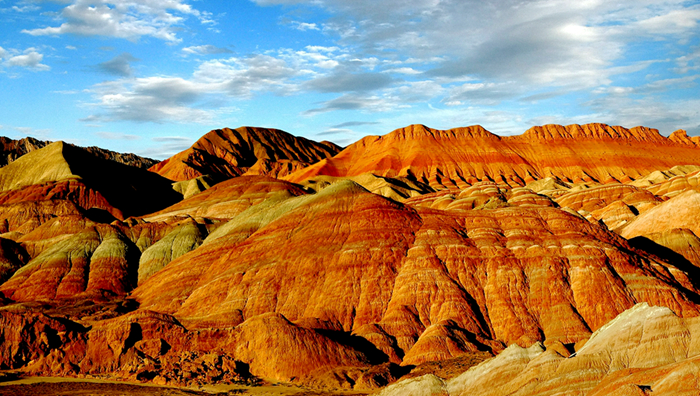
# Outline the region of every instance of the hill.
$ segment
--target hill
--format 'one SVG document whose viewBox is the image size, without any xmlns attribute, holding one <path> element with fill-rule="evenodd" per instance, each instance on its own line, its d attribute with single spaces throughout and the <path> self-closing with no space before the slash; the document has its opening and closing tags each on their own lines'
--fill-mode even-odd
<svg viewBox="0 0 700 396">
<path fill-rule="evenodd" d="M 390 177 L 408 177 L 427 184 L 436 189 L 464 188 L 480 181 L 493 181 L 519 187 L 548 177 L 564 182 L 574 183 L 619 181 L 626 182 L 640 178 L 656 170 L 667 169 L 677 165 L 700 165 L 700 150 L 694 140 L 662 137 L 657 130 L 641 127 L 629 129 L 602 124 L 570 125 L 569 126 L 551 125 L 531 128 L 522 135 L 500 137 L 479 126 L 441 130 L 432 129 L 422 125 L 413 125 L 396 130 L 384 136 L 368 136 L 349 146 L 335 156 L 284 177 L 287 180 L 298 183 L 321 175 L 350 177 L 368 173 Z"/>
<path fill-rule="evenodd" d="M 212 176 L 219 181 L 244 174 L 280 177 L 336 154 L 341 148 L 329 142 L 318 143 L 301 137 L 297 137 L 280 130 L 249 127 L 242 127 L 235 129 L 225 128 L 211 131 L 203 136 L 188 149 L 173 156 L 153 166 L 150 170 L 172 180 L 183 181 L 206 175 Z"/>
</svg>

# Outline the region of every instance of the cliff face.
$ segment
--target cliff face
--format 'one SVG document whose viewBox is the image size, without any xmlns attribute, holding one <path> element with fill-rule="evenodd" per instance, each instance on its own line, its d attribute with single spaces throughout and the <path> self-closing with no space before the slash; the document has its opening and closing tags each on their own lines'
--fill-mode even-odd
<svg viewBox="0 0 700 396">
<path fill-rule="evenodd" d="M 184 181 L 204 175 L 209 175 L 219 180 L 235 177 L 246 173 L 252 175 L 269 175 L 275 177 L 280 177 L 336 154 L 341 149 L 330 142 L 319 143 L 303 138 L 294 136 L 280 130 L 248 127 L 233 129 L 228 128 L 211 131 L 198 140 L 192 147 L 154 166 L 149 170 L 175 181 Z"/>
<path fill-rule="evenodd" d="M 693 140 L 678 139 L 679 133 L 672 138 L 664 138 L 657 130 L 640 127 L 629 129 L 601 124 L 567 125 L 549 125 L 532 128 L 521 135 L 499 137 L 478 126 L 445 130 L 436 130 L 420 125 L 412 125 L 379 137 L 367 137 L 349 146 L 337 155 L 284 178 L 297 183 L 317 175 L 354 176 L 369 172 L 382 176 L 408 176 L 428 184 L 437 189 L 463 188 L 480 181 L 493 181 L 514 186 L 519 186 L 548 177 L 571 183 L 594 182 L 628 181 L 642 177 L 656 170 L 667 169 L 680 164 L 700 164 L 699 150 Z"/>
</svg>

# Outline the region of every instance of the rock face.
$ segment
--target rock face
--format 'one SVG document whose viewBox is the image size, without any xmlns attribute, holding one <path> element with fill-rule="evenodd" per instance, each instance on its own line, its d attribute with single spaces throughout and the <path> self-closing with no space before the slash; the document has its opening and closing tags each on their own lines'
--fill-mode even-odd
<svg viewBox="0 0 700 396">
<path fill-rule="evenodd" d="M 85 210 L 96 209 L 106 211 L 116 218 L 120 218 L 148 213 L 169 205 L 181 199 L 181 195 L 174 191 L 169 180 L 144 170 L 96 157 L 86 150 L 60 142 L 56 142 L 25 155 L 0 170 L 0 202 L 7 204 L 18 202 L 62 199 L 70 201 Z"/>
<path fill-rule="evenodd" d="M 512 186 L 522 186 L 533 181 L 549 177 L 572 183 L 626 181 L 644 176 L 653 171 L 670 168 L 676 165 L 700 165 L 696 144 L 662 137 L 657 130 L 640 127 L 629 129 L 599 124 L 565 126 L 551 125 L 535 127 L 518 136 L 499 137 L 478 126 L 438 131 L 418 124 L 393 131 L 387 135 L 367 137 L 349 146 L 337 155 L 286 177 L 289 181 L 298 182 L 321 175 L 348 177 L 370 172 L 380 176 L 405 176 L 428 184 L 435 189 L 464 188 L 478 181 L 494 181 Z"/>
<path fill-rule="evenodd" d="M 42 141 L 29 137 L 15 140 L 0 136 L 0 167 L 4 166 L 14 161 L 18 158 L 32 151 L 37 150 L 52 143 L 48 141 Z M 148 158 L 141 157 L 131 153 L 119 153 L 93 146 L 83 148 L 83 149 L 98 157 L 121 163 L 127 165 L 146 169 L 158 163 L 158 161 Z"/>
<path fill-rule="evenodd" d="M 319 143 L 303 138 L 294 136 L 280 130 L 248 127 L 233 129 L 228 128 L 211 131 L 198 140 L 192 147 L 154 166 L 150 170 L 172 180 L 181 181 L 192 179 L 204 175 L 209 175 L 219 180 L 226 179 L 244 174 L 280 177 L 336 154 L 341 149 L 330 142 Z"/>
<path fill-rule="evenodd" d="M 415 125 L 381 137 L 367 137 L 337 155 L 289 175 L 289 171 L 334 154 L 333 145 L 309 142 L 278 131 L 252 128 L 212 131 L 190 149 L 155 168 L 184 180 L 174 183 L 157 174 L 113 162 L 60 142 L 29 152 L 0 170 L 0 369 L 50 376 L 94 376 L 167 385 L 283 381 L 314 388 L 377 389 L 405 376 L 414 377 L 383 390 L 387 394 L 641 394 L 651 392 L 696 394 L 699 367 L 700 268 L 698 194 L 697 142 L 679 132 L 666 139 L 653 130 L 592 125 L 535 127 L 522 136 L 498 137 L 479 127 L 439 131 Z M 300 184 L 276 178 L 284 175 Z"/>
<path fill-rule="evenodd" d="M 584 394 L 588 395 L 639 394 L 689 395 L 698 393 L 700 386 L 697 380 L 698 368 L 700 361 L 700 322 L 697 318 L 683 319 L 675 315 L 667 308 L 638 304 L 620 315 L 594 333 L 585 345 L 579 349 L 575 355 L 563 354 L 554 348 L 546 348 L 537 342 L 527 349 L 514 345 L 508 348 L 495 358 L 470 369 L 454 379 L 446 381 L 430 376 L 400 382 L 382 391 L 380 396 L 434 394 L 451 395 L 507 395 Z"/>
<path fill-rule="evenodd" d="M 671 265 L 638 255 L 623 239 L 588 221 L 552 207 L 511 207 L 489 210 L 452 211 L 414 209 L 370 193 L 351 181 L 333 184 L 317 193 L 252 206 L 210 235 L 201 247 L 178 258 L 139 286 L 134 294 L 144 308 L 172 314 L 193 326 L 236 326 L 246 320 L 270 313 L 280 314 L 292 322 L 320 321 L 315 326 L 340 329 L 373 341 L 388 361 L 393 355 L 397 363 L 412 365 L 483 349 L 496 352 L 513 343 L 526 346 L 538 341 L 571 345 L 584 341 L 591 333 L 628 308 L 641 301 L 668 306 L 681 316 L 698 316 L 695 289 L 687 274 Z M 251 373 L 263 373 L 271 369 L 251 364 Z"/>
</svg>

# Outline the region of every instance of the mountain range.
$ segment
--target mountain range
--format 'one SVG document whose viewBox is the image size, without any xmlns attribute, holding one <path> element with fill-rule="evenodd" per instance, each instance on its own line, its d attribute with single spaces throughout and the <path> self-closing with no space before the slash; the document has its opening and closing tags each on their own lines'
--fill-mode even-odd
<svg viewBox="0 0 700 396">
<path fill-rule="evenodd" d="M 368 136 L 344 148 L 329 142 L 316 142 L 273 129 L 247 127 L 212 130 L 183 152 L 159 162 L 128 154 L 32 139 L 2 140 L 0 181 L 0 370 L 32 376 L 89 377 L 181 386 L 286 382 L 330 394 L 340 389 L 385 395 L 522 395 L 695 394 L 700 391 L 700 139 L 680 130 L 667 137 L 650 128 L 588 124 L 538 126 L 516 136 L 498 136 L 479 126 L 439 130 L 416 124 L 379 136 Z"/>
</svg>

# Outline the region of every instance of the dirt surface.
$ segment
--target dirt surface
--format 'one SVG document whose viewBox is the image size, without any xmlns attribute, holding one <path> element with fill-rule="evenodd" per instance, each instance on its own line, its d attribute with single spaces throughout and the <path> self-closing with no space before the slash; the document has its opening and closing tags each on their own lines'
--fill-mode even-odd
<svg viewBox="0 0 700 396">
<path fill-rule="evenodd" d="M 98 380 L 63 378 L 35 377 L 16 379 L 9 376 L 0 376 L 0 396 L 70 396 L 74 395 L 95 396 L 197 396 L 228 395 L 277 396 L 365 396 L 365 393 L 351 392 L 328 392 L 307 390 L 299 387 L 282 384 L 271 384 L 253 387 L 232 385 L 208 386 L 200 390 L 165 387 L 149 384 L 140 385 Z"/>
<path fill-rule="evenodd" d="M 466 371 L 470 368 L 479 364 L 484 361 L 493 357 L 493 355 L 487 352 L 476 352 L 472 353 L 467 353 L 452 359 L 424 363 L 417 366 L 408 374 L 401 379 L 417 377 L 428 374 L 433 374 L 444 379 L 450 379 L 459 375 Z"/>
<path fill-rule="evenodd" d="M 39 383 L 18 385 L 8 385 L 0 386 L 0 395 L 25 396 L 33 396 L 37 395 L 50 396 L 86 395 L 115 396 L 127 395 L 144 396 L 159 396 L 204 395 L 211 396 L 211 393 L 171 388 L 166 388 L 125 384 L 103 383 L 71 382 L 43 382 Z"/>
</svg>

